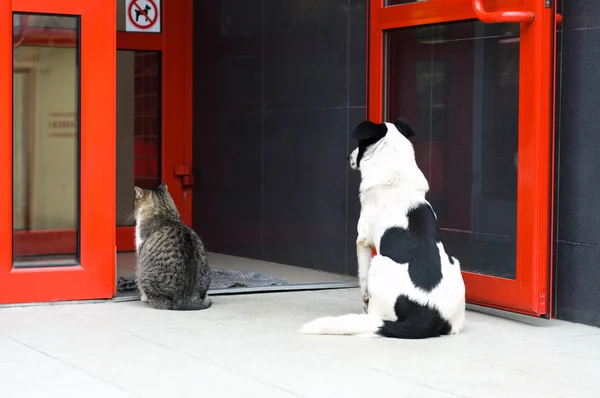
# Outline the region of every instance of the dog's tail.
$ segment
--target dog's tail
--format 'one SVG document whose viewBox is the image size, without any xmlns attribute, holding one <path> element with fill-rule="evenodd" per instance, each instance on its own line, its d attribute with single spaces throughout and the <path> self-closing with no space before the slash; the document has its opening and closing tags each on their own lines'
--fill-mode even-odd
<svg viewBox="0 0 600 398">
<path fill-rule="evenodd" d="M 300 331 L 301 334 L 326 335 L 376 335 L 384 337 L 406 339 L 421 339 L 440 336 L 443 327 L 441 318 L 432 317 L 430 312 L 424 307 L 424 311 L 415 311 L 411 316 L 404 320 L 400 321 L 391 321 L 383 320 L 374 315 L 364 314 L 352 314 L 335 317 L 326 317 L 317 319 L 303 325 Z"/>
</svg>

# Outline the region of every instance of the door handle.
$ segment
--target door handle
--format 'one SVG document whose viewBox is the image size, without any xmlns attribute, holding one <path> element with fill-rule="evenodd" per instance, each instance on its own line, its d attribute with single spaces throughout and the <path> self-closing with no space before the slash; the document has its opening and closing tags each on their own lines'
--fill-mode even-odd
<svg viewBox="0 0 600 398">
<path fill-rule="evenodd" d="M 534 13 L 530 11 L 509 11 L 487 12 L 483 5 L 483 0 L 472 0 L 472 8 L 478 20 L 487 24 L 502 23 L 531 23 L 534 19 Z"/>
</svg>

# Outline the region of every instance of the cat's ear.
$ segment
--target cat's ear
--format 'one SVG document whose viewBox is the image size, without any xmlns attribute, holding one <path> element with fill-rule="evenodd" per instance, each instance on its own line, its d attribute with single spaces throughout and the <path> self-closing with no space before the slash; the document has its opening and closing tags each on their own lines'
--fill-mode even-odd
<svg viewBox="0 0 600 398">
<path fill-rule="evenodd" d="M 159 188 L 166 192 L 168 192 L 168 188 L 166 182 L 165 184 L 164 182 L 160 184 Z"/>
<path fill-rule="evenodd" d="M 135 195 L 135 199 L 138 200 L 142 198 L 143 194 L 143 190 L 140 188 L 136 186 L 134 187 Z"/>
</svg>

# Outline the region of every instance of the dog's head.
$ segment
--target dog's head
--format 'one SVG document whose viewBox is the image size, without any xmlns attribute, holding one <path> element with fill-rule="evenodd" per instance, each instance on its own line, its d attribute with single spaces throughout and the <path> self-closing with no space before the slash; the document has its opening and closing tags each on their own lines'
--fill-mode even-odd
<svg viewBox="0 0 600 398">
<path fill-rule="evenodd" d="M 387 147 L 397 153 L 400 157 L 404 153 L 411 157 L 414 163 L 414 153 L 412 145 L 408 139 L 416 134 L 410 125 L 406 120 L 399 118 L 393 123 L 385 123 L 377 124 L 367 120 L 362 122 L 356 127 L 351 136 L 358 141 L 358 146 L 348 157 L 351 168 L 357 170 L 361 170 L 361 165 L 366 165 L 373 162 L 377 153 L 384 151 Z M 396 159 L 401 161 L 404 159 Z"/>
</svg>

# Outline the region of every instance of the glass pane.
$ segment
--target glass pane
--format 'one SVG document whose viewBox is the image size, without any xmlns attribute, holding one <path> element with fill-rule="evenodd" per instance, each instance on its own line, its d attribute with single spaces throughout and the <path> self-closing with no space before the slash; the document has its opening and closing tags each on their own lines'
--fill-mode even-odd
<svg viewBox="0 0 600 398">
<path fill-rule="evenodd" d="M 79 18 L 74 16 L 62 16 L 14 14 L 13 37 L 14 41 L 13 60 L 13 252 L 14 266 L 74 265 L 79 263 L 79 113 Z"/>
<path fill-rule="evenodd" d="M 473 21 L 456 23 L 394 30 L 387 33 L 387 121 L 402 116 L 410 120 L 417 132 L 414 143 L 418 163 L 430 182 L 429 199 L 438 216 L 443 238 L 448 252 L 459 257 L 463 270 L 514 279 L 516 272 L 517 153 L 518 145 L 519 43 L 519 24 L 488 25 Z"/>
<path fill-rule="evenodd" d="M 116 156 L 117 160 L 116 189 L 116 226 L 133 225 L 133 220 L 130 219 L 133 203 L 134 185 L 144 188 L 152 188 L 160 185 L 160 139 L 161 125 L 160 60 L 162 55 L 158 52 L 136 51 L 117 51 L 117 101 Z"/>
</svg>

